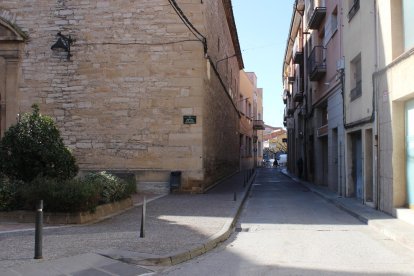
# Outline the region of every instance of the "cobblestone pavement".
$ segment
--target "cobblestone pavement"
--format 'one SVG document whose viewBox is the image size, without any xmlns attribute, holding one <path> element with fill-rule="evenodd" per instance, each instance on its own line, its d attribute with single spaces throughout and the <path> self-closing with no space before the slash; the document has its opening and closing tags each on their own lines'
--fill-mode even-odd
<svg viewBox="0 0 414 276">
<path fill-rule="evenodd" d="M 3 230 L 8 226 L 9 231 L 0 232 L 0 268 L 5 269 L 52 260 L 93 252 L 115 252 L 120 250 L 142 254 L 153 257 L 163 256 L 198 246 L 221 230 L 228 221 L 232 220 L 240 207 L 242 198 L 246 193 L 245 174 L 239 173 L 227 179 L 205 194 L 170 194 L 150 202 L 146 206 L 145 238 L 139 238 L 140 231 L 142 206 L 137 206 L 121 214 L 94 224 L 79 226 L 70 226 L 47 228 L 43 229 L 43 260 L 34 260 L 34 229 L 27 229 L 27 225 L 3 225 Z M 26 227 L 26 231 L 11 231 L 14 226 L 16 230 Z"/>
</svg>

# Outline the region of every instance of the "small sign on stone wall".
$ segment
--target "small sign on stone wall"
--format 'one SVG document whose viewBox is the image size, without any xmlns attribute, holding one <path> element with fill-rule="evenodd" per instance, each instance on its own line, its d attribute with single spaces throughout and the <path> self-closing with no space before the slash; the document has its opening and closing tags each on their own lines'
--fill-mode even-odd
<svg viewBox="0 0 414 276">
<path fill-rule="evenodd" d="M 196 124 L 196 116 L 192 115 L 184 115 L 183 118 L 183 123 L 186 124 Z"/>
</svg>

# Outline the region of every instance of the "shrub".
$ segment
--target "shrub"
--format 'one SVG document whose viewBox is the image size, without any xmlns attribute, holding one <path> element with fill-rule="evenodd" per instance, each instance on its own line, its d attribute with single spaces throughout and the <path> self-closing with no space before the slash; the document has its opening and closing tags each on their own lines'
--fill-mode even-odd
<svg viewBox="0 0 414 276">
<path fill-rule="evenodd" d="M 78 170 L 75 159 L 71 153 L 65 146 L 58 130 L 51 117 L 40 115 L 38 105 L 32 105 L 33 112 L 24 114 L 19 122 L 8 129 L 0 143 L 0 157 L 1 171 L 7 176 L 12 179 L 17 179 L 29 182 L 39 176 L 42 176 L 61 179 L 69 179 L 73 177 L 77 174 Z"/>
<path fill-rule="evenodd" d="M 135 184 L 133 181 L 126 181 L 116 176 L 103 171 L 98 173 L 92 173 L 88 174 L 85 178 L 86 181 L 95 183 L 100 186 L 101 203 L 107 203 L 117 201 L 126 198 L 136 191 Z"/>
<path fill-rule="evenodd" d="M 21 204 L 20 195 L 20 191 L 23 184 L 22 182 L 18 181 L 12 181 L 6 177 L 0 175 L 0 211 L 6 211 L 18 209 L 20 202 Z"/>
<path fill-rule="evenodd" d="M 17 208 L 29 210 L 33 210 L 40 199 L 44 201 L 44 210 L 52 212 L 65 212 L 94 211 L 99 203 L 107 203 L 123 199 L 128 197 L 136 191 L 135 185 L 135 181 L 125 181 L 115 176 L 105 172 L 88 174 L 85 178 L 73 179 L 65 180 L 54 178 L 39 176 L 30 182 L 25 184 L 21 181 L 12 181 L 5 177 L 0 179 L 0 210 L 16 210 Z"/>
<path fill-rule="evenodd" d="M 100 189 L 97 184 L 89 181 L 85 181 L 81 179 L 59 180 L 55 178 L 37 177 L 39 178 L 34 179 L 23 193 L 23 197 L 26 203 L 26 208 L 32 209 L 39 200 L 43 198 L 45 211 L 58 212 L 94 211 L 99 202 L 100 196 Z"/>
</svg>

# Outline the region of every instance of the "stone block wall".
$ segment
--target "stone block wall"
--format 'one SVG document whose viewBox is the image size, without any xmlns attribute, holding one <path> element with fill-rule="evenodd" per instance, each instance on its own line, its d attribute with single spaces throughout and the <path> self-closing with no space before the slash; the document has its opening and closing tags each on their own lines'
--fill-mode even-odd
<svg viewBox="0 0 414 276">
<path fill-rule="evenodd" d="M 72 149 L 82 170 L 113 170 L 137 172 L 137 180 L 145 182 L 142 176 L 145 171 L 160 172 L 160 178 L 165 178 L 169 171 L 183 170 L 183 190 L 191 190 L 194 185 L 200 188 L 205 179 L 218 179 L 228 168 L 215 169 L 229 164 L 233 165 L 239 156 L 233 150 L 235 139 L 222 138 L 238 130 L 234 121 L 237 113 L 226 93 L 235 93 L 237 85 L 238 68 L 237 59 L 229 60 L 231 70 L 221 70 L 222 82 L 216 77 L 208 78 L 204 45 L 184 25 L 168 1 L 160 0 L 119 1 L 115 0 L 31 1 L 2 1 L 0 9 L 14 15 L 13 23 L 24 31 L 29 37 L 20 53 L 20 74 L 18 94 L 20 112 L 28 111 L 33 103 L 40 103 L 41 113 L 54 116 L 66 145 Z M 203 3 L 196 0 L 176 1 L 190 20 L 201 32 L 205 33 L 211 47 L 213 34 L 221 35 L 222 46 L 229 55 L 234 52 L 221 1 L 210 1 Z M 57 40 L 59 32 L 76 40 L 71 47 L 72 56 L 67 61 L 67 52 L 50 49 Z M 183 125 L 183 115 L 197 115 L 197 123 L 193 125 Z M 221 146 L 222 141 L 227 141 L 231 145 Z M 228 122 L 218 123 L 227 116 Z"/>
</svg>

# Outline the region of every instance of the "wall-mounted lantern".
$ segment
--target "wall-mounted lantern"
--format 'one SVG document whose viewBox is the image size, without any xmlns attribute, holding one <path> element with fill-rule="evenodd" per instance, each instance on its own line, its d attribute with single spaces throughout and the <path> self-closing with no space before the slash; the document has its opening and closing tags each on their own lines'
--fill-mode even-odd
<svg viewBox="0 0 414 276">
<path fill-rule="evenodd" d="M 70 47 L 71 45 L 75 40 L 72 39 L 71 36 L 65 37 L 67 36 L 63 35 L 59 32 L 57 34 L 59 37 L 56 43 L 53 45 L 51 47 L 52 50 L 59 49 L 63 50 L 67 52 L 67 60 L 69 61 L 71 56 L 72 56 L 70 52 Z"/>
</svg>

